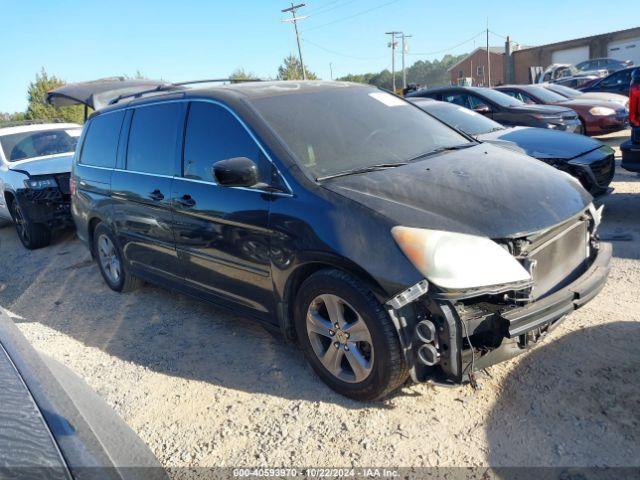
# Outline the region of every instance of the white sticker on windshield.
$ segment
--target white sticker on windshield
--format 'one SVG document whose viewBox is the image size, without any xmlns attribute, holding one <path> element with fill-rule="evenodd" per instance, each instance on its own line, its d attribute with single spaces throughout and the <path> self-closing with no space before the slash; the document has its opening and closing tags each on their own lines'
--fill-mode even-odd
<svg viewBox="0 0 640 480">
<path fill-rule="evenodd" d="M 369 94 L 369 96 L 379 101 L 385 105 L 390 107 L 405 106 L 408 104 L 399 98 L 387 93 L 383 92 L 374 92 Z"/>
<path fill-rule="evenodd" d="M 74 129 L 70 130 L 65 130 L 65 134 L 66 133 L 70 136 L 76 138 L 74 137 L 79 137 L 81 134 L 81 129 Z"/>
<path fill-rule="evenodd" d="M 469 109 L 462 107 L 458 107 L 458 110 L 471 116 L 475 116 L 479 115 L 479 114 Z"/>
</svg>

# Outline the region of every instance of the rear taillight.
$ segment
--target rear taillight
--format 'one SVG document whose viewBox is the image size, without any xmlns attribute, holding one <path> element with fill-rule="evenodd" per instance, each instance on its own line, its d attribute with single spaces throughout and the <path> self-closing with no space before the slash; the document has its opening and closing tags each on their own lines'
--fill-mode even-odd
<svg viewBox="0 0 640 480">
<path fill-rule="evenodd" d="M 640 127 L 640 69 L 636 69 L 633 74 L 630 88 L 629 97 L 629 119 L 631 124 L 637 127 Z"/>
<path fill-rule="evenodd" d="M 70 194 L 73 195 L 75 194 L 75 181 L 73 177 L 74 176 L 71 176 L 69 182 L 69 186 Z"/>
</svg>

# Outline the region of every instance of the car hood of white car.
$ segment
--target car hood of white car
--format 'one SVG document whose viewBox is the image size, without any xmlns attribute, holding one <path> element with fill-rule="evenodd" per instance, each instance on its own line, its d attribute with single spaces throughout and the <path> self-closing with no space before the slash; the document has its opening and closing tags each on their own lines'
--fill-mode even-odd
<svg viewBox="0 0 640 480">
<path fill-rule="evenodd" d="M 66 173 L 71 171 L 73 152 L 50 156 L 36 157 L 10 163 L 9 168 L 12 170 L 26 173 L 30 176 L 34 176 L 51 174 Z"/>
</svg>

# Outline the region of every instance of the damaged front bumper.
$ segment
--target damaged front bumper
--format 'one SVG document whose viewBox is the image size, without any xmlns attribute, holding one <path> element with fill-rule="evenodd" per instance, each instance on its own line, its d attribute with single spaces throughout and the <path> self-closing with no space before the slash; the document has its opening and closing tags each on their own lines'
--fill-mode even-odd
<svg viewBox="0 0 640 480">
<path fill-rule="evenodd" d="M 509 359 L 522 352 L 553 328 L 568 314 L 584 305 L 597 295 L 604 286 L 610 269 L 611 244 L 600 243 L 591 257 L 589 265 L 581 275 L 562 288 L 548 295 L 521 306 L 508 305 L 499 302 L 483 301 L 474 304 L 463 303 L 453 299 L 444 299 L 432 294 L 425 294 L 418 299 L 395 309 L 388 301 L 387 309 L 400 334 L 400 340 L 413 380 L 419 382 L 430 380 L 446 383 L 459 383 L 469 380 L 473 372 Z"/>
<path fill-rule="evenodd" d="M 25 216 L 33 223 L 45 224 L 50 228 L 61 228 L 73 225 L 70 211 L 71 201 L 70 194 L 66 194 L 59 188 L 45 188 L 43 189 L 20 189 L 16 191 L 16 198 Z"/>
</svg>

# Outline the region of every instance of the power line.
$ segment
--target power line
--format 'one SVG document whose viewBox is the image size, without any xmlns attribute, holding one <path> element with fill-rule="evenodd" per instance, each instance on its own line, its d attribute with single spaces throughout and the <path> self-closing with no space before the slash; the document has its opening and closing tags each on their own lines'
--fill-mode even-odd
<svg viewBox="0 0 640 480">
<path fill-rule="evenodd" d="M 346 6 L 358 0 L 349 0 L 345 1 L 341 4 L 335 5 L 334 4 L 342 0 L 336 0 L 324 5 L 324 6 L 313 9 L 307 12 L 310 15 L 315 15 L 313 16 L 321 15 L 326 13 Z"/>
<path fill-rule="evenodd" d="M 408 53 L 408 55 L 414 55 L 427 56 L 441 53 L 445 53 L 455 49 L 470 42 L 480 36 L 485 35 L 486 31 L 483 29 L 482 31 L 470 38 L 454 46 L 441 50 L 431 52 L 417 53 Z"/>
<path fill-rule="evenodd" d="M 296 17 L 296 10 L 306 5 L 302 3 L 295 5 L 292 0 L 291 7 L 280 10 L 284 13 L 290 12 L 293 15 L 291 20 L 293 23 L 295 31 L 301 67 L 303 76 L 303 80 L 307 79 L 305 64 L 304 65 L 302 50 L 300 42 L 300 38 L 297 25 L 297 22 L 308 17 Z M 282 20 L 285 21 L 290 21 L 288 20 Z"/>
<path fill-rule="evenodd" d="M 355 56 L 336 51 L 325 47 L 314 42 L 306 38 L 302 37 L 301 36 L 301 40 L 305 43 L 307 43 L 327 52 L 336 55 L 347 58 L 358 60 L 378 60 L 383 58 L 387 58 L 387 55 L 375 57 L 363 57 Z"/>
<path fill-rule="evenodd" d="M 375 6 L 366 10 L 358 12 L 352 15 L 345 17 L 323 24 L 310 28 L 306 30 L 307 32 L 311 31 L 331 25 L 357 17 L 378 9 L 382 8 L 389 5 L 399 2 L 401 0 L 393 0 L 383 4 Z"/>
</svg>

